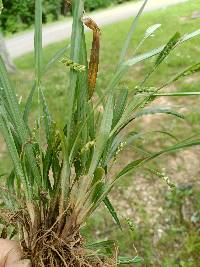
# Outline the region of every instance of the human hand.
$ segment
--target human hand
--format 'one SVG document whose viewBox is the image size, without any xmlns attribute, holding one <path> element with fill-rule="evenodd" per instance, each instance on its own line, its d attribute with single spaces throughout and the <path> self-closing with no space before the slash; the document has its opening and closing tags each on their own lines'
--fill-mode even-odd
<svg viewBox="0 0 200 267">
<path fill-rule="evenodd" d="M 0 267 L 31 267 L 31 264 L 29 260 L 21 260 L 22 256 L 22 252 L 20 247 L 18 243 L 17 242 L 3 239 L 0 239 Z"/>
</svg>

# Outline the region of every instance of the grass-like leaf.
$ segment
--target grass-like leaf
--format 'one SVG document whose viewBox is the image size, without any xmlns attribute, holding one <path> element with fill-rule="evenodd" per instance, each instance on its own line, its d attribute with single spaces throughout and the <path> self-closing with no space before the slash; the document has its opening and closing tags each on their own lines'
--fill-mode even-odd
<svg viewBox="0 0 200 267">
<path fill-rule="evenodd" d="M 34 38 L 35 52 L 35 77 L 37 86 L 39 86 L 40 80 L 41 82 L 42 70 L 42 0 L 36 0 L 35 3 L 35 34 Z"/>
<path fill-rule="evenodd" d="M 155 106 L 157 107 L 147 108 L 146 108 L 136 113 L 135 119 L 136 118 L 146 115 L 155 114 L 169 114 L 175 116 L 179 118 L 184 119 L 184 116 L 181 114 L 175 111 L 174 111 L 170 108 Z"/>
<path fill-rule="evenodd" d="M 118 226 L 122 231 L 122 227 L 119 219 L 117 213 L 114 208 L 108 197 L 107 196 L 104 200 L 104 203 L 111 215 Z"/>
<path fill-rule="evenodd" d="M 105 240 L 107 241 L 102 241 L 94 243 L 88 244 L 85 245 L 86 248 L 91 249 L 99 249 L 106 248 L 110 248 L 114 246 L 115 246 L 115 241 L 113 240 Z"/>
<path fill-rule="evenodd" d="M 200 145 L 200 141 L 197 136 L 180 141 L 170 131 L 149 131 L 137 132 L 135 127 L 136 119 L 146 115 L 159 113 L 184 118 L 181 114 L 167 107 L 152 106 L 146 107 L 157 97 L 161 95 L 185 95 L 200 94 L 199 92 L 175 93 L 159 93 L 166 85 L 188 75 L 199 72 L 200 68 L 199 64 L 193 65 L 174 77 L 161 87 L 146 88 L 142 86 L 136 88 L 132 95 L 128 89 L 121 88 L 120 82 L 126 72 L 136 64 L 155 56 L 155 63 L 144 81 L 157 69 L 177 46 L 200 34 L 200 30 L 187 34 L 182 37 L 178 34 L 174 35 L 167 44 L 140 55 L 135 56 L 128 60 L 125 59 L 133 35 L 147 0 L 144 1 L 132 24 L 123 47 L 116 71 L 105 90 L 96 86 L 96 79 L 98 74 L 100 45 L 100 30 L 93 20 L 84 16 L 84 0 L 70 1 L 72 7 L 73 23 L 69 58 L 64 55 L 68 48 L 64 47 L 53 56 L 45 67 L 43 63 L 42 38 L 42 0 L 35 0 L 35 77 L 32 89 L 25 105 L 24 113 L 21 112 L 15 90 L 10 82 L 4 63 L 0 58 L 0 129 L 7 145 L 13 165 L 4 187 L 0 187 L 1 199 L 1 207 L 4 211 L 1 221 L 6 225 L 10 224 L 9 216 L 14 214 L 12 237 L 15 233 L 19 234 L 21 243 L 27 256 L 31 258 L 33 266 L 66 266 L 74 264 L 87 266 L 94 265 L 102 266 L 110 262 L 111 254 L 117 264 L 132 264 L 141 262 L 141 258 L 117 257 L 114 252 L 116 246 L 115 241 L 109 240 L 86 245 L 81 236 L 80 229 L 94 212 L 103 202 L 117 225 L 122 228 L 119 217 L 108 196 L 118 180 L 125 175 L 134 170 L 147 164 L 158 157 L 167 153 L 172 153 L 185 148 Z M 70 73 L 69 84 L 65 91 L 66 95 L 65 116 L 55 122 L 48 106 L 42 82 L 43 77 L 58 59 L 62 62 L 64 70 Z M 156 134 L 162 134 L 172 139 L 174 145 L 169 146 L 157 152 L 151 152 L 137 144 L 142 139 Z M 133 148 L 139 155 L 113 175 L 111 171 L 121 153 L 126 147 Z M 89 65 L 83 22 L 92 30 L 93 40 Z M 36 90 L 38 94 L 38 115 L 33 126 L 30 118 L 33 97 Z M 155 24 L 146 30 L 142 39 L 133 52 L 135 54 L 144 42 L 148 38 L 159 28 L 161 24 Z M 134 121 L 133 128 L 126 127 Z M 162 178 L 168 180 L 156 171 Z"/>
<path fill-rule="evenodd" d="M 99 162 L 101 156 L 105 147 L 106 143 L 108 140 L 112 125 L 113 117 L 113 104 L 114 106 L 113 99 L 113 95 L 110 94 L 108 98 L 104 113 L 103 114 L 102 120 L 98 135 L 96 139 L 95 150 L 94 148 L 94 153 L 90 167 L 89 173 L 90 177 L 94 172 Z"/>
<path fill-rule="evenodd" d="M 149 0 L 144 0 L 144 1 L 141 7 L 134 20 L 133 21 L 133 22 L 127 36 L 122 49 L 119 62 L 119 66 L 121 65 L 125 58 L 127 50 L 129 46 L 134 33 L 138 24 L 139 20 L 140 17 L 148 1 Z"/>
<path fill-rule="evenodd" d="M 140 256 L 135 256 L 134 258 L 123 256 L 119 256 L 118 259 L 118 264 L 123 264 L 121 265 L 126 264 L 132 264 L 137 263 L 135 264 L 143 262 L 143 258 L 139 257 Z"/>
</svg>

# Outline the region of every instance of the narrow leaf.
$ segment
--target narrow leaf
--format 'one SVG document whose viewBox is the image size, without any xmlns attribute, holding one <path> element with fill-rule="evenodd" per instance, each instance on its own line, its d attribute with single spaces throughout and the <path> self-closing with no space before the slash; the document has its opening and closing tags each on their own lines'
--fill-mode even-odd
<svg viewBox="0 0 200 267">
<path fill-rule="evenodd" d="M 126 54 L 127 51 L 132 38 L 138 24 L 139 20 L 140 17 L 148 1 L 149 0 L 145 0 L 135 18 L 136 19 L 134 19 L 128 34 L 125 41 L 124 45 L 121 52 L 119 63 L 119 65 L 121 65 L 125 58 Z"/>
<path fill-rule="evenodd" d="M 36 89 L 36 82 L 34 82 L 34 85 L 33 85 L 31 90 L 28 96 L 25 106 L 23 114 L 23 118 L 26 124 L 28 125 L 28 119 L 30 112 L 33 99 L 34 94 Z"/>
<path fill-rule="evenodd" d="M 46 137 L 48 143 L 48 139 L 49 141 L 52 126 L 53 120 L 49 111 L 49 110 L 42 88 L 40 88 L 40 98 L 42 105 L 43 111 L 43 115 L 45 127 Z"/>
<path fill-rule="evenodd" d="M 104 200 L 104 203 L 111 215 L 114 220 L 120 229 L 122 230 L 122 227 L 119 219 L 117 213 L 114 208 L 108 197 L 107 196 Z"/>
<path fill-rule="evenodd" d="M 102 195 L 104 191 L 104 183 L 102 182 L 98 182 L 95 186 L 94 184 L 94 189 L 92 195 L 92 202 L 95 203 L 97 202 Z"/>
<path fill-rule="evenodd" d="M 18 177 L 22 183 L 24 187 L 25 191 L 25 195 L 27 199 L 31 199 L 32 191 L 31 187 L 29 187 L 28 182 L 25 176 L 24 175 L 23 169 L 21 165 L 20 159 L 15 145 L 14 141 L 9 125 L 9 123 L 6 117 L 4 108 L 1 105 L 0 110 L 0 128 L 7 146 L 15 168 L 16 173 Z"/>
<path fill-rule="evenodd" d="M 107 241 L 95 242 L 97 243 L 86 244 L 85 247 L 89 249 L 100 249 L 104 248 L 102 249 L 109 248 L 113 248 L 111 247 L 115 246 L 115 241 L 113 240 L 105 240 Z"/>
<path fill-rule="evenodd" d="M 116 103 L 114 109 L 113 115 L 113 119 L 112 128 L 114 128 L 121 118 L 122 115 L 125 109 L 127 102 L 128 94 L 128 90 L 124 89 L 126 90 L 122 90 L 122 91 L 119 95 Z"/>
<path fill-rule="evenodd" d="M 198 138 L 197 140 L 187 141 L 187 140 L 174 145 L 160 151 L 155 153 L 153 153 L 146 157 L 141 159 L 136 160 L 127 165 L 116 177 L 116 178 L 113 183 L 114 184 L 117 179 L 131 171 L 137 167 L 138 167 L 149 161 L 162 155 L 166 153 L 170 153 L 184 148 L 188 148 L 194 146 L 200 145 L 200 141 Z"/>
<path fill-rule="evenodd" d="M 40 82 L 42 73 L 42 0 L 36 0 L 35 3 L 35 34 L 34 38 L 35 54 L 35 75 L 37 86 Z"/>
<path fill-rule="evenodd" d="M 146 115 L 157 114 L 161 113 L 159 114 L 169 114 L 177 117 L 182 119 L 186 118 L 183 115 L 175 111 L 171 110 L 171 108 L 162 107 L 156 106 L 157 107 L 146 108 L 136 113 L 135 118 L 136 118 Z"/>
<path fill-rule="evenodd" d="M 82 53 L 81 54 L 83 43 L 83 34 L 82 34 L 84 30 L 83 28 L 83 24 L 81 20 L 84 10 L 84 0 L 78 0 L 72 2 L 73 24 L 72 28 L 71 43 L 71 50 L 70 59 L 74 62 L 78 63 L 79 64 L 81 63 L 81 59 Z M 69 147 L 72 122 L 73 114 L 75 102 L 74 101 L 76 90 L 78 79 L 78 72 L 72 69 L 71 68 L 70 75 L 70 84 L 69 88 L 67 92 L 67 105 L 68 109 L 67 112 L 68 116 L 67 121 L 67 137 Z"/>
<path fill-rule="evenodd" d="M 152 36 L 152 35 L 155 31 L 161 27 L 161 24 L 157 24 L 150 26 L 146 31 L 144 37 L 146 39 L 151 36 Z"/>
<path fill-rule="evenodd" d="M 118 259 L 118 264 L 126 264 L 139 263 L 143 262 L 143 259 L 141 257 L 137 256 L 133 257 L 135 258 L 119 256 Z"/>
<path fill-rule="evenodd" d="M 148 159 L 149 158 L 141 158 L 143 159 L 139 159 L 134 161 L 130 163 L 120 172 L 118 174 L 116 177 L 116 179 L 117 179 L 122 176 L 126 174 L 130 171 L 131 171 L 140 165 Z"/>
<path fill-rule="evenodd" d="M 45 67 L 44 70 L 43 74 L 47 72 L 52 66 L 54 66 L 55 63 L 63 56 L 64 56 L 64 55 L 70 47 L 70 45 L 66 46 L 62 48 L 57 52 L 53 56 L 49 61 Z"/>
<path fill-rule="evenodd" d="M 169 92 L 163 93 L 156 93 L 152 95 L 155 96 L 159 96 L 157 97 L 166 96 L 170 96 L 174 97 L 175 96 L 198 96 L 200 95 L 200 91 L 196 92 L 192 92 L 192 91 L 190 92 L 176 92 L 170 93 L 172 92 L 167 93 Z"/>
<path fill-rule="evenodd" d="M 135 64 L 150 58 L 162 52 L 166 46 L 167 45 L 165 45 L 158 48 L 157 48 L 145 53 L 132 58 L 125 62 L 125 65 L 130 66 L 136 65 Z M 193 32 L 189 34 L 183 36 L 178 43 L 179 44 L 181 44 L 199 35 L 200 35 L 200 29 L 198 30 Z"/>
<path fill-rule="evenodd" d="M 94 172 L 99 162 L 101 156 L 105 147 L 106 143 L 108 140 L 111 129 L 113 117 L 113 95 L 110 94 L 108 98 L 104 113 L 103 114 L 103 115 L 100 128 L 98 135 L 96 139 L 96 143 L 92 160 L 89 172 L 90 177 Z"/>
<path fill-rule="evenodd" d="M 137 46 L 135 50 L 134 51 L 134 55 L 138 50 L 149 37 L 153 36 L 153 34 L 156 30 L 160 28 L 161 24 L 157 24 L 150 26 L 146 31 L 144 36 Z"/>
<path fill-rule="evenodd" d="M 7 72 L 5 66 L 5 65 L 1 57 L 0 58 L 0 82 L 2 89 L 0 94 L 4 104 L 4 108 L 6 109 L 7 114 L 9 114 L 9 120 L 11 120 L 13 126 L 16 131 L 17 135 L 19 138 L 18 142 L 22 145 L 28 144 L 25 147 L 25 152 L 27 156 L 27 160 L 29 165 L 29 169 L 31 170 L 35 181 L 36 179 L 39 184 L 40 182 L 40 173 L 35 157 L 32 144 L 27 142 L 30 138 L 29 130 L 28 130 L 27 126 L 24 122 L 19 106 L 15 91 L 13 89 L 10 83 Z"/>
</svg>

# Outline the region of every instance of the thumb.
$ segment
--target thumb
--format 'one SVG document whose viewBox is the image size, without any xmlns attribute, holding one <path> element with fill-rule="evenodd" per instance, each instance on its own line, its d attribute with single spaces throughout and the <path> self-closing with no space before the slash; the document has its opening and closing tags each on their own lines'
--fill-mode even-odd
<svg viewBox="0 0 200 267">
<path fill-rule="evenodd" d="M 6 264 L 6 267 L 31 267 L 31 263 L 30 260 L 21 260 L 21 261 L 14 263 L 11 264 L 7 266 Z"/>
<path fill-rule="evenodd" d="M 2 239 L 0 239 L 0 266 L 8 266 L 15 262 L 17 262 L 21 259 L 22 253 L 21 249 L 18 243 L 14 241 Z"/>
<path fill-rule="evenodd" d="M 0 267 L 4 266 L 5 267 L 31 267 L 31 262 L 28 260 L 21 260 L 22 256 L 22 252 L 20 246 L 17 242 L 0 238 Z"/>
</svg>

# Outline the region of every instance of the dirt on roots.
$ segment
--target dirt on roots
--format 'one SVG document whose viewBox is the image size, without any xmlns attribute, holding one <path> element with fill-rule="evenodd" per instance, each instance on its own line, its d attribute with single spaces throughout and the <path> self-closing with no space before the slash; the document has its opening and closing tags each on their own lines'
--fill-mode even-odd
<svg viewBox="0 0 200 267">
<path fill-rule="evenodd" d="M 24 257 L 31 259 L 32 265 L 34 267 L 47 267 L 45 266 L 54 267 L 112 267 L 116 266 L 116 261 L 113 259 L 104 258 L 100 258 L 94 251 L 88 250 L 84 248 L 84 240 L 79 233 L 72 235 L 65 241 L 58 237 L 56 233 L 52 231 L 42 233 L 42 231 L 36 235 L 36 239 L 32 241 L 31 248 L 29 251 L 24 245 Z"/>
</svg>

